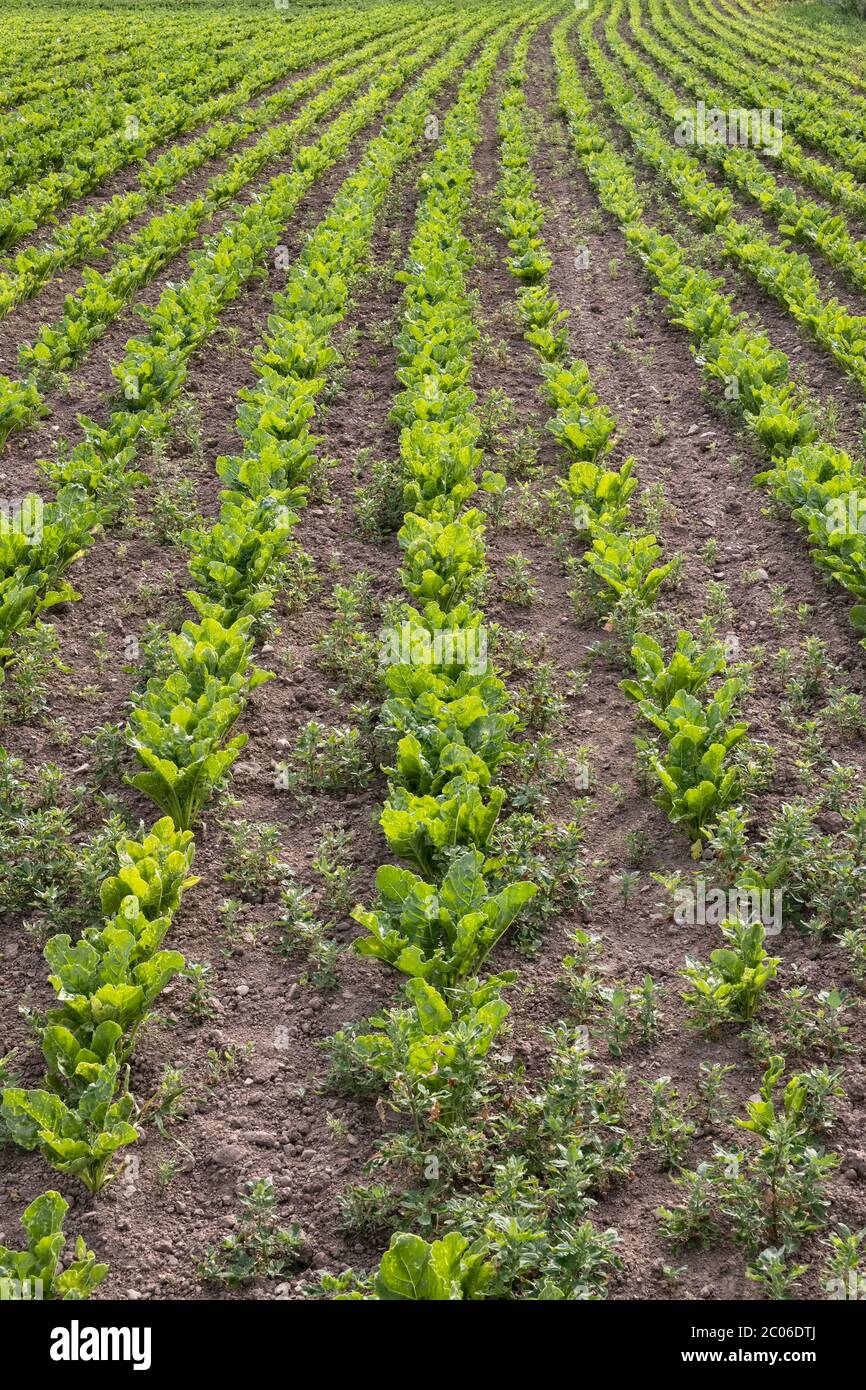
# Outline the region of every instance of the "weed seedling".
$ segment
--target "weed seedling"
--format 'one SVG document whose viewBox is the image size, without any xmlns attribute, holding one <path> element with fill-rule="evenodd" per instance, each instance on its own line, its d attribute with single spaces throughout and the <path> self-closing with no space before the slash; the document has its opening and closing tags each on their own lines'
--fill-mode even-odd
<svg viewBox="0 0 866 1390">
<path fill-rule="evenodd" d="M 207 1282 L 220 1283 L 232 1289 L 255 1277 L 273 1279 L 283 1277 L 303 1265 L 308 1248 L 306 1239 L 298 1223 L 293 1220 L 288 1227 L 279 1226 L 277 1211 L 277 1197 L 272 1178 L 266 1177 L 248 1182 L 240 1202 L 241 1212 L 238 1230 L 224 1238 L 218 1247 L 209 1249 L 199 1267 L 199 1276 Z"/>
</svg>

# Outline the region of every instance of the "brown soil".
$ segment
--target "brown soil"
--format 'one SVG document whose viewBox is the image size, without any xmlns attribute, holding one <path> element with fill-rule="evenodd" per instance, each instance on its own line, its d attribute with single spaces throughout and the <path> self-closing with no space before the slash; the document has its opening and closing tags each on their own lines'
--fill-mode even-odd
<svg viewBox="0 0 866 1390">
<path fill-rule="evenodd" d="M 176 982 L 137 1044 L 133 1088 L 140 1098 L 151 1094 L 166 1062 L 183 1068 L 191 1095 L 188 1118 L 162 1135 L 149 1126 L 134 1151 L 141 1162 L 132 1186 L 117 1182 L 95 1202 L 73 1184 L 56 1183 L 73 1205 L 68 1222 L 112 1267 L 100 1296 L 110 1298 L 273 1298 L 274 1286 L 258 1282 L 228 1294 L 202 1282 L 194 1272 L 202 1254 L 236 1225 L 238 1197 L 249 1177 L 273 1175 L 283 1217 L 296 1216 L 309 1237 L 313 1269 L 366 1268 L 378 1260 L 382 1242 L 350 1239 L 340 1227 L 338 1194 L 366 1177 L 365 1165 L 390 1122 L 371 1103 L 322 1092 L 323 1042 L 342 1022 L 368 1015 L 397 996 L 395 977 L 347 952 L 340 957 L 338 990 L 320 992 L 306 983 L 303 964 L 279 956 L 276 900 L 250 904 L 248 919 L 263 926 L 254 941 L 227 941 L 218 908 L 235 890 L 224 880 L 228 842 L 215 806 L 201 824 L 196 870 L 202 877 L 174 921 L 172 945 L 212 967 L 217 1015 L 200 1023 L 189 1017 L 187 988 Z M 662 484 L 667 501 L 659 530 L 667 554 L 683 556 L 682 579 L 662 604 L 676 624 L 692 627 L 705 611 L 709 579 L 727 584 L 743 648 L 762 645 L 770 655 L 744 710 L 753 735 L 778 749 L 774 777 L 753 824 L 753 834 L 782 802 L 809 792 L 795 764 L 801 749 L 778 715 L 786 691 L 770 660 L 782 642 L 770 618 L 771 586 L 783 586 L 792 613 L 801 602 L 852 688 L 863 693 L 862 652 L 847 621 L 845 596 L 822 587 L 792 520 L 767 514 L 766 498 L 747 483 L 758 462 L 745 437 L 704 392 L 685 337 L 673 329 L 572 157 L 555 106 L 547 27 L 531 46 L 528 92 L 537 138 L 535 170 L 548 214 L 544 236 L 554 260 L 552 287 L 570 316 L 571 349 L 590 364 L 596 388 L 619 422 L 618 460 L 634 454 L 642 492 Z M 304 511 L 296 537 L 314 558 L 323 587 L 301 611 L 284 612 L 261 657 L 278 677 L 255 693 L 243 724 L 251 738 L 233 778 L 231 814 L 281 826 L 284 857 L 346 944 L 356 931 L 344 913 L 333 914 L 313 861 L 324 827 L 340 824 L 351 833 L 355 897 L 367 901 L 385 849 L 376 821 L 385 788 L 381 775 L 357 793 L 317 795 L 303 808 L 274 785 L 273 771 L 311 717 L 333 726 L 353 720 L 353 703 L 322 669 L 315 648 L 332 619 L 330 586 L 364 569 L 380 602 L 399 592 L 397 538 L 364 539 L 353 506 L 369 457 L 395 457 L 398 440 L 386 416 L 396 388 L 392 334 L 401 290 L 392 273 L 411 235 L 422 146 L 393 190 L 342 337 L 347 353 L 346 377 L 321 422 L 322 456 L 335 459 L 327 493 Z M 646 1131 L 646 1100 L 638 1081 L 668 1075 L 684 1095 L 705 1059 L 732 1063 L 729 1091 L 735 1109 L 757 1089 L 758 1069 L 740 1037 L 707 1041 L 687 1028 L 678 973 L 687 952 L 704 958 L 718 942 L 713 927 L 671 927 L 650 872 L 690 868 L 686 841 L 641 790 L 634 769 L 635 713 L 618 687 L 623 669 L 611 656 L 597 655 L 599 624 L 576 613 L 567 576 L 549 538 L 511 515 L 487 532 L 492 581 L 486 616 L 551 661 L 561 692 L 571 672 L 589 663 L 588 690 L 568 704 L 554 731 L 557 748 L 572 762 L 587 745 L 594 784 L 585 813 L 586 857 L 593 894 L 589 925 L 603 937 L 605 971 L 635 983 L 648 970 L 662 987 L 664 1023 L 656 1044 L 629 1055 L 634 1096 L 628 1127 L 638 1137 Z M 133 531 L 102 538 L 72 571 L 83 600 L 53 616 L 70 676 L 58 681 L 51 712 L 68 720 L 72 742 L 59 748 L 38 721 L 4 730 L 6 747 L 32 765 L 50 759 L 93 791 L 80 737 L 97 723 L 120 719 L 135 677 L 117 655 L 125 632 L 140 632 L 146 612 L 138 586 L 162 580 L 153 615 L 163 617 L 185 589 L 184 553 Z M 742 1254 L 727 1244 L 675 1258 L 659 1236 L 654 1210 L 678 1194 L 645 1147 L 630 1180 L 602 1199 L 593 1219 L 620 1232 L 624 1270 L 611 1289 L 613 1299 L 755 1298 Z M 520 422 L 545 425 L 537 364 L 514 319 L 515 289 L 496 224 L 496 118 L 499 84 L 484 102 L 475 209 L 467 229 L 476 253 L 479 319 L 491 343 L 478 352 L 473 383 L 481 404 L 494 388 L 513 398 Z M 201 454 L 174 435 L 169 461 L 195 480 L 199 508 L 212 516 L 218 503 L 213 461 L 235 447 L 236 395 L 253 378 L 248 365 L 280 278 L 273 266 L 221 316 L 223 329 L 191 363 L 187 396 L 202 412 Z M 530 962 L 505 945 L 495 964 L 520 971 L 512 996 L 515 1052 L 532 1077 L 543 1077 L 548 1050 L 539 1030 L 568 1015 L 559 979 L 570 932 L 584 918 L 563 912 Z M 845 1063 L 846 1099 L 831 1137 L 841 1165 L 831 1182 L 832 1217 L 856 1228 L 866 1224 L 866 1153 L 862 1139 L 864 1026 L 860 1009 L 850 1031 L 857 1049 Z M 36 937 L 12 921 L 3 924 L 4 983 L 0 1035 L 31 1084 L 40 1076 L 20 1003 L 43 1009 L 51 997 Z M 5 468 L 25 483 L 54 432 L 72 432 L 75 411 L 97 412 L 130 324 L 124 317 L 106 335 L 50 421 L 9 444 Z M 842 437 L 853 439 L 859 422 L 848 384 L 773 303 L 759 308 L 773 341 L 794 355 L 810 384 L 839 399 Z M 851 985 L 842 951 L 786 931 L 775 948 L 783 958 L 779 984 Z M 14 1239 L 21 1207 L 48 1184 L 40 1157 L 0 1149 L 0 1243 Z M 347 159 L 311 192 L 286 238 L 293 255 L 357 157 L 360 138 Z M 518 552 L 528 558 L 540 598 L 526 610 L 505 602 L 500 585 L 507 558 Z M 627 864 L 629 836 L 640 831 L 650 840 L 634 898 L 624 905 L 612 877 Z M 554 485 L 562 462 L 544 435 L 532 495 Z M 550 786 L 546 816 L 568 818 L 573 794 L 567 779 Z M 215 1085 L 208 1051 L 237 1048 L 237 1070 Z M 864 742 L 839 737 L 833 757 L 864 772 Z M 731 1135 L 706 1130 L 694 1144 L 694 1162 Z M 89 639 L 95 628 L 107 632 L 110 659 L 100 667 Z M 801 1292 L 817 1294 L 818 1240 L 803 1251 L 814 1264 Z M 651 213 L 676 229 L 668 199 L 658 188 Z M 675 1288 L 664 1282 L 662 1264 L 689 1265 Z M 149 807 L 124 790 L 124 805 L 148 819 Z M 719 555 L 709 571 L 701 552 L 715 536 Z M 574 269 L 576 248 L 589 247 L 589 269 Z M 302 1298 L 300 1279 L 276 1294 Z"/>
</svg>

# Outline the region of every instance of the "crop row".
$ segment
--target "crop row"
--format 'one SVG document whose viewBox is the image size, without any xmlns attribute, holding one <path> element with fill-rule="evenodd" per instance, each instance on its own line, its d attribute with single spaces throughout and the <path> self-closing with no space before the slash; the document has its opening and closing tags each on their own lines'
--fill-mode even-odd
<svg viewBox="0 0 866 1390">
<path fill-rule="evenodd" d="M 856 501 L 864 490 L 857 466 L 845 453 L 819 440 L 813 407 L 803 391 L 791 382 L 788 359 L 753 325 L 747 327 L 709 274 L 690 265 L 676 241 L 644 222 L 642 200 L 628 163 L 611 148 L 596 125 L 574 61 L 561 30 L 555 42 L 561 97 L 575 151 L 606 210 L 620 223 L 630 248 L 638 255 L 658 293 L 667 300 L 670 319 L 687 331 L 693 342 L 697 362 L 705 376 L 726 386 L 727 395 L 759 449 L 773 465 L 762 479 L 777 489 L 782 479 L 801 480 L 804 487 L 792 514 L 806 530 L 816 564 L 860 601 L 852 611 L 852 621 L 862 627 L 866 594 L 866 552 L 858 528 L 838 524 L 838 498 Z"/>
<path fill-rule="evenodd" d="M 507 694 L 482 641 L 483 617 L 476 598 L 486 576 L 483 512 L 469 504 L 478 487 L 483 459 L 470 379 L 476 333 L 465 280 L 473 256 L 463 230 L 475 179 L 473 155 L 481 134 L 480 102 L 491 81 L 501 48 L 520 20 L 494 37 L 462 86 L 445 122 L 433 161 L 421 180 L 422 197 L 401 279 L 405 285 L 399 329 L 395 338 L 400 386 L 390 414 L 399 430 L 405 515 L 398 536 L 407 601 L 400 615 L 400 655 L 382 674 L 389 693 L 380 712 L 380 726 L 394 752 L 380 823 L 389 849 L 412 868 L 384 865 L 376 873 L 377 905 L 353 914 L 366 933 L 353 944 L 358 954 L 384 962 L 406 977 L 404 1005 L 354 1027 L 348 1047 L 363 1089 L 386 1094 L 399 1070 L 411 1100 L 446 1124 L 460 1103 L 466 1072 L 477 1073 L 510 1011 L 501 993 L 511 977 L 478 975 L 491 950 L 538 889 L 530 880 L 509 880 L 507 868 L 489 855 L 488 843 L 507 799 L 498 774 L 514 751 L 515 716 L 507 707 Z M 481 1245 L 454 1231 L 432 1242 L 408 1231 L 397 1231 L 366 1289 L 339 1282 L 337 1297 L 438 1300 L 483 1297 L 492 1272 Z M 496 490 L 505 480 L 484 472 L 481 489 Z M 529 15 L 524 45 L 539 21 Z"/>
<path fill-rule="evenodd" d="M 640 158 L 670 184 L 677 199 L 702 225 L 716 230 L 725 255 L 735 261 L 781 304 L 861 387 L 866 387 L 863 347 L 866 340 L 866 317 L 853 315 L 835 299 L 826 300 L 807 256 L 786 249 L 768 240 L 734 215 L 734 199 L 728 190 L 718 188 L 700 167 L 699 161 L 670 142 L 667 132 L 652 120 L 637 101 L 628 82 L 618 76 L 591 35 L 591 18 L 582 26 L 582 43 L 590 66 L 604 92 L 606 101 L 634 145 Z M 621 9 L 617 0 L 609 16 L 609 26 L 615 29 Z"/>
<path fill-rule="evenodd" d="M 139 188 L 117 194 L 99 206 L 70 218 L 45 245 L 30 247 L 5 260 L 0 278 L 0 314 L 4 314 L 17 304 L 31 297 L 58 269 L 81 262 L 99 251 L 107 237 L 147 210 L 188 175 L 211 159 L 220 158 L 241 141 L 265 128 L 299 100 L 355 60 L 355 45 L 360 50 L 370 38 L 375 39 L 381 26 L 369 20 L 352 25 L 334 24 L 325 36 L 301 37 L 287 50 L 258 61 L 256 72 L 238 92 L 238 110 L 233 119 L 217 122 L 188 143 L 174 145 L 142 169 L 137 180 Z M 292 71 L 345 50 L 350 42 L 352 53 L 322 67 L 252 106 L 243 103 Z"/>
<path fill-rule="evenodd" d="M 159 950 L 184 891 L 191 886 L 192 822 L 247 740 L 231 732 L 252 690 L 269 675 L 252 665 L 253 623 L 273 602 L 266 582 L 277 570 L 305 495 L 304 483 L 316 442 L 309 429 L 316 398 L 336 357 L 327 340 L 348 307 L 351 282 L 363 264 L 378 212 L 394 177 L 418 138 L 432 97 L 470 52 L 490 20 L 471 28 L 406 94 L 343 186 L 328 213 L 311 234 L 274 305 L 267 338 L 254 362 L 259 385 L 244 392 L 237 423 L 245 452 L 217 463 L 224 487 L 219 520 L 209 529 L 187 534 L 194 589 L 189 596 L 202 621 L 188 621 L 171 639 L 172 668 L 167 675 L 152 678 L 134 702 L 127 739 L 145 769 L 132 784 L 173 815 L 163 816 L 143 840 L 120 843 L 118 872 L 102 886 L 105 927 L 86 932 L 74 945 L 66 935 L 51 939 L 45 951 L 63 1007 L 49 1015 L 42 1037 L 47 1089 L 6 1088 L 0 1113 L 12 1138 L 27 1148 L 37 1147 L 58 1171 L 77 1176 L 95 1192 L 109 1179 L 112 1154 L 137 1138 L 127 1065 L 134 1039 L 155 998 L 184 963 L 179 953 Z M 39 1217 L 53 1216 L 58 1231 L 66 1204 L 50 1192 L 24 1214 L 29 1236 Z M 85 1296 L 106 1270 L 83 1256 L 75 1296 Z M 47 1290 L 52 1288 L 57 1250 L 22 1252 L 22 1260 L 42 1254 Z M 69 1296 L 66 1285 L 57 1283 L 57 1296 Z"/>
<path fill-rule="evenodd" d="M 78 553 L 90 543 L 96 509 L 99 520 L 108 520 L 119 489 L 141 480 L 132 468 L 137 441 L 165 428 L 165 408 L 182 390 L 188 357 L 204 343 L 218 321 L 219 314 L 257 271 L 309 188 L 344 155 L 353 137 L 377 114 L 393 91 L 441 46 L 441 37 L 410 51 L 333 122 L 317 143 L 299 149 L 290 173 L 278 175 L 236 221 L 228 224 L 207 248 L 193 257 L 193 272 L 182 285 L 167 287 L 156 306 L 145 313 L 149 334 L 130 341 L 124 359 L 112 369 L 124 389 L 124 408 L 113 412 L 106 427 L 83 419 L 85 439 L 73 447 L 67 457 L 44 467 L 59 491 L 57 501 L 42 508 L 43 526 L 32 535 L 7 527 L 2 540 L 8 543 L 0 576 L 1 642 L 8 647 L 10 635 L 29 623 L 45 603 L 54 603 L 57 581 Z M 41 508 L 41 498 L 25 499 L 25 504 Z"/>
<path fill-rule="evenodd" d="M 246 102 L 256 89 L 255 78 L 249 79 L 249 62 L 233 63 L 223 76 L 218 63 L 201 77 L 199 96 L 189 100 L 168 93 L 154 100 L 148 109 L 131 113 L 134 123 L 97 141 L 89 148 L 76 148 L 69 166 L 50 173 L 0 201 L 0 246 L 8 247 L 39 226 L 45 219 L 72 200 L 97 188 L 114 173 L 144 156 L 168 138 L 211 122 L 234 110 L 240 102 Z M 279 39 L 291 49 L 294 45 L 294 33 Z"/>
<path fill-rule="evenodd" d="M 764 213 L 773 217 L 782 233 L 809 247 L 815 246 L 831 265 L 841 270 L 854 285 L 866 290 L 866 270 L 864 266 L 866 242 L 853 236 L 843 217 L 833 209 L 799 198 L 794 189 L 779 183 L 765 167 L 758 155 L 745 148 L 712 143 L 695 145 L 696 153 L 752 199 Z M 676 91 L 658 78 L 646 64 L 640 61 L 621 36 L 612 12 L 604 30 L 611 50 L 663 114 L 677 123 L 682 120 L 684 109 Z M 630 0 L 630 29 L 639 43 L 680 77 L 687 68 L 668 50 L 654 44 L 652 37 L 640 24 L 641 7 L 637 0 Z M 725 100 L 723 94 L 703 85 L 700 89 L 701 99 L 716 107 Z M 650 0 L 650 12 L 657 8 L 656 0 Z"/>
<path fill-rule="evenodd" d="M 419 33 L 411 32 L 402 42 L 379 38 L 355 52 L 350 59 L 339 59 L 314 77 L 300 80 L 282 94 L 281 105 L 289 109 L 313 88 L 326 84 L 294 121 L 269 127 L 261 138 L 240 153 L 195 199 L 160 212 L 137 233 L 122 251 L 113 270 L 106 275 L 85 269 L 83 288 L 65 299 L 63 317 L 57 323 L 42 325 L 33 342 L 18 349 L 19 362 L 27 374 L 16 395 L 14 382 L 0 379 L 0 392 L 5 393 L 11 417 L 20 401 L 32 401 L 34 388 L 43 399 L 58 372 L 65 372 L 75 365 L 134 295 L 185 246 L 194 239 L 201 225 L 227 204 L 267 166 L 296 149 L 302 137 L 379 72 L 383 45 L 398 59 L 423 42 L 432 27 L 426 24 Z M 447 34 L 450 30 L 439 21 L 438 32 Z"/>
<path fill-rule="evenodd" d="M 662 548 L 653 534 L 635 530 L 630 522 L 630 499 L 635 490 L 634 461 L 628 458 L 618 470 L 605 466 L 615 443 L 615 422 L 593 391 L 588 365 L 578 357 L 567 362 L 566 315 L 546 283 L 549 261 L 539 236 L 543 215 L 530 166 L 530 147 L 523 117 L 523 94 L 520 85 L 503 108 L 504 170 L 501 186 L 504 214 L 502 226 L 513 252 L 509 268 L 523 282 L 517 299 L 524 335 L 540 359 L 543 397 L 554 412 L 547 426 L 568 459 L 568 472 L 562 483 L 575 536 L 589 545 L 581 560 L 595 583 L 621 611 L 630 611 L 632 624 L 639 624 L 673 570 L 674 561 L 662 562 Z M 674 824 L 682 825 L 697 858 L 720 812 L 733 800 L 738 786 L 737 770 L 729 765 L 728 755 L 746 732 L 746 724 L 731 724 L 729 717 L 743 686 L 736 679 L 725 682 L 705 706 L 696 698 L 712 678 L 725 670 L 722 648 L 715 646 L 697 658 L 698 644 L 688 633 L 680 632 L 676 656 L 667 669 L 657 642 L 639 631 L 632 650 L 636 679 L 623 682 L 623 688 L 668 747 L 662 755 L 647 747 L 648 763 L 659 789 L 656 798 Z"/>
</svg>

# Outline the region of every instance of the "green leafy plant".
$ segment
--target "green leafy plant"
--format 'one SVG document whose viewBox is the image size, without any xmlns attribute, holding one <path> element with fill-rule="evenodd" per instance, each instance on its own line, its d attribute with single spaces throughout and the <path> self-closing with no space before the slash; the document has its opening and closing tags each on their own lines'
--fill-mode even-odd
<svg viewBox="0 0 866 1390">
<path fill-rule="evenodd" d="M 227 629 L 211 617 L 199 623 L 185 622 L 180 632 L 169 637 L 176 668 L 165 680 L 152 679 L 132 711 L 129 744 L 146 769 L 129 779 L 132 785 L 153 799 L 180 829 L 187 829 L 246 744 L 247 734 L 228 737 L 251 691 L 272 677 L 250 663 L 249 619 L 240 619 Z"/>
<path fill-rule="evenodd" d="M 651 534 L 636 536 L 601 529 L 593 535 L 592 548 L 583 557 L 590 571 L 613 592 L 618 603 L 628 599 L 635 600 L 645 607 L 653 604 L 664 582 L 674 572 L 675 560 L 659 565 L 662 549 Z"/>
<path fill-rule="evenodd" d="M 606 470 L 592 462 L 584 461 L 572 464 L 567 478 L 559 484 L 570 500 L 573 524 L 578 531 L 602 531 L 618 533 L 627 525 L 629 513 L 629 500 L 638 483 L 632 476 L 635 461 L 629 457 L 617 471 Z"/>
<path fill-rule="evenodd" d="M 0 1113 L 13 1141 L 28 1150 L 38 1148 L 49 1163 L 60 1172 L 79 1178 L 89 1191 L 98 1192 L 113 1178 L 108 1166 L 119 1149 L 137 1140 L 138 1132 L 129 1121 L 135 1103 L 128 1090 L 128 1076 L 125 1071 L 121 1080 L 119 1063 L 112 1057 L 108 1061 L 89 1063 L 89 1082 L 82 1089 L 75 1108 L 68 1106 L 59 1096 L 47 1091 L 10 1088 L 4 1091 Z"/>
<path fill-rule="evenodd" d="M 721 929 L 728 945 L 712 951 L 709 962 L 702 962 L 689 958 L 682 974 L 691 987 L 683 994 L 696 1026 L 703 1029 L 712 1030 L 729 1021 L 748 1022 L 752 1020 L 767 986 L 775 976 L 781 958 L 768 956 L 765 947 L 765 927 L 759 922 L 747 924 L 735 919 L 724 922 Z"/>
<path fill-rule="evenodd" d="M 412 979 L 404 989 L 409 1008 L 391 1010 L 349 1030 L 341 1030 L 329 1041 L 332 1083 L 348 1089 L 388 1094 L 394 1108 L 407 1110 L 419 1134 L 423 1115 L 438 1112 L 443 1118 L 462 1116 L 470 1099 L 476 1092 L 481 1068 L 510 1011 L 500 994 L 509 977 L 493 977 L 481 983 L 477 979 L 465 980 L 457 990 L 441 992 L 422 979 Z"/>
<path fill-rule="evenodd" d="M 769 1298 L 775 1301 L 783 1301 L 790 1298 L 793 1289 L 802 1275 L 808 1271 L 808 1265 L 788 1263 L 788 1251 L 786 1247 L 764 1249 L 746 1269 L 747 1278 L 759 1284 Z"/>
<path fill-rule="evenodd" d="M 660 785 L 655 799 L 665 810 L 673 823 L 683 825 L 692 843 L 692 856 L 698 858 L 702 852 L 704 831 L 735 797 L 739 787 L 738 767 L 725 766 L 728 754 L 745 735 L 748 727 L 745 723 L 729 723 L 730 714 L 742 687 L 738 679 L 732 678 L 723 683 L 705 705 L 683 685 L 674 694 L 665 707 L 645 698 L 640 701 L 641 711 L 667 742 L 667 748 L 660 754 L 644 741 L 638 744 Z M 694 678 L 694 671 L 680 673 L 670 676 L 674 680 Z M 634 698 L 645 686 L 636 683 L 628 692 Z M 654 678 L 664 687 L 667 678 L 662 670 Z"/>
<path fill-rule="evenodd" d="M 169 817 L 160 819 L 140 841 L 125 837 L 116 846 L 116 871 L 101 884 L 100 903 L 105 920 L 102 928 L 88 927 L 74 943 L 68 934 L 54 935 L 45 946 L 45 957 L 52 971 L 50 981 L 58 995 L 59 1007 L 48 1012 L 42 1042 L 50 1086 L 68 1093 L 96 1079 L 108 1060 L 125 1061 L 152 1003 L 185 963 L 181 953 L 159 949 L 184 892 L 198 881 L 190 873 L 194 851 L 191 832 L 176 830 Z"/>
<path fill-rule="evenodd" d="M 304 1263 L 307 1256 L 307 1241 L 299 1225 L 294 1221 L 286 1228 L 278 1224 L 277 1197 L 272 1178 L 264 1177 L 247 1183 L 241 1202 L 241 1215 L 238 1230 L 225 1237 L 218 1247 L 208 1250 L 199 1268 L 199 1273 L 204 1280 L 234 1288 L 255 1277 L 274 1279 L 292 1272 Z"/>
<path fill-rule="evenodd" d="M 357 953 L 382 959 L 403 973 L 438 986 L 475 974 L 520 910 L 537 892 L 536 885 L 525 881 L 512 884 L 495 894 L 488 893 L 483 870 L 483 856 L 474 850 L 455 857 L 439 889 L 409 871 L 390 866 L 380 868 L 376 879 L 383 906 L 378 912 L 355 909 L 354 918 L 372 934 L 355 942 Z"/>
<path fill-rule="evenodd" d="M 696 695 L 706 687 L 712 677 L 725 669 L 725 657 L 721 644 L 712 644 L 704 649 L 687 631 L 680 631 L 677 636 L 676 648 L 669 662 L 665 662 L 662 646 L 653 637 L 642 634 L 637 637 L 631 651 L 636 678 L 622 681 L 619 686 L 637 704 L 646 718 L 666 709 L 681 690 Z"/>
<path fill-rule="evenodd" d="M 61 1268 L 61 1259 L 67 1238 L 62 1230 L 69 1203 L 56 1191 L 47 1191 L 33 1201 L 23 1212 L 21 1219 L 27 1238 L 26 1250 L 18 1252 L 0 1245 L 0 1300 L 58 1299 L 66 1301 L 85 1300 L 107 1275 L 109 1265 L 98 1263 L 81 1236 L 76 1239 L 73 1260 Z"/>
<path fill-rule="evenodd" d="M 484 1257 L 483 1251 L 455 1231 L 431 1243 L 414 1234 L 399 1232 L 393 1236 L 388 1250 L 382 1258 L 373 1285 L 375 1298 L 387 1301 L 430 1301 L 475 1300 L 483 1298 L 493 1274 L 493 1267 Z"/>
</svg>

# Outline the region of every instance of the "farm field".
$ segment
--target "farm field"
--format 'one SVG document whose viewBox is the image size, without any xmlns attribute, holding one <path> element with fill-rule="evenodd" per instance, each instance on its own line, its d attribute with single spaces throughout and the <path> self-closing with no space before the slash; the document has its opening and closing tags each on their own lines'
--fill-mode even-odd
<svg viewBox="0 0 866 1390">
<path fill-rule="evenodd" d="M 0 1299 L 387 1301 L 829 1302 L 866 1299 L 866 19 L 838 6 L 773 0 L 597 0 L 542 3 L 35 3 L 13 0 L 0 17 L 0 1138 Z"/>
</svg>

